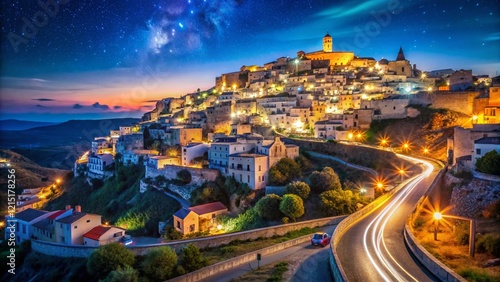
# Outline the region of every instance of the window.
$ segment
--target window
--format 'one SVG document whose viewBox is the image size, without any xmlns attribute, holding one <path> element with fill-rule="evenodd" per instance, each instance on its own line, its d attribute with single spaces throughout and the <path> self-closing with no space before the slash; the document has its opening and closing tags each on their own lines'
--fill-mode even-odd
<svg viewBox="0 0 500 282">
<path fill-rule="evenodd" d="M 250 183 L 250 175 L 248 175 L 247 178 L 247 183 Z"/>
<path fill-rule="evenodd" d="M 70 228 L 70 225 L 66 225 L 66 228 L 69 232 Z"/>
<path fill-rule="evenodd" d="M 75 224 L 74 229 L 77 229 L 77 226 Z"/>
<path fill-rule="evenodd" d="M 481 155 L 481 149 L 476 149 L 476 153 L 477 155 Z"/>
<path fill-rule="evenodd" d="M 260 164 L 258 169 L 259 169 L 260 172 L 261 170 L 261 166 Z"/>
<path fill-rule="evenodd" d="M 90 220 L 85 221 L 88 223 L 90 223 Z"/>
<path fill-rule="evenodd" d="M 195 230 L 195 226 L 193 223 L 192 226 L 191 224 L 189 228 L 190 232 L 194 232 Z"/>
<path fill-rule="evenodd" d="M 122 232 L 118 232 L 114 233 L 113 237 L 121 237 L 122 236 Z"/>
<path fill-rule="evenodd" d="M 240 174 L 240 182 L 242 182 L 242 174 Z"/>
<path fill-rule="evenodd" d="M 181 229 L 181 226 L 180 221 L 177 221 L 177 228 L 180 229 Z"/>
<path fill-rule="evenodd" d="M 26 225 L 23 224 L 22 226 L 22 230 L 23 234 L 26 234 Z"/>
</svg>

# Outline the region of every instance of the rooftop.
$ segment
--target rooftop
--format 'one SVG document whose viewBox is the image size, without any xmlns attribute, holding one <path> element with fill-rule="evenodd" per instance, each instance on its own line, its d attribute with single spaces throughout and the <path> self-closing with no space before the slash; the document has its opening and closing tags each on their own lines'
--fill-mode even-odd
<svg viewBox="0 0 500 282">
<path fill-rule="evenodd" d="M 500 144 L 500 137 L 486 137 L 479 139 L 474 142 L 476 144 Z"/>
<path fill-rule="evenodd" d="M 199 215 L 201 215 L 214 212 L 223 210 L 226 211 L 227 211 L 227 207 L 226 207 L 220 202 L 215 202 L 211 203 L 190 207 L 189 210 L 194 212 Z"/>
<path fill-rule="evenodd" d="M 86 213 L 80 212 L 74 212 L 70 215 L 59 219 L 56 221 L 62 223 L 66 224 L 70 224 L 73 223 L 87 215 Z"/>
<path fill-rule="evenodd" d="M 48 217 L 48 219 L 54 220 L 55 219 L 59 216 L 65 212 L 67 211 L 65 210 L 61 210 L 57 211 Z"/>
<path fill-rule="evenodd" d="M 29 222 L 47 213 L 47 211 L 29 208 L 25 210 L 16 214 L 15 217 L 16 219 L 24 221 Z"/>
<path fill-rule="evenodd" d="M 89 239 L 98 241 L 100 237 L 104 234 L 110 229 L 111 229 L 111 226 L 105 226 L 101 225 L 95 227 L 83 235 L 83 237 L 89 238 Z"/>
<path fill-rule="evenodd" d="M 174 216 L 178 217 L 178 218 L 182 219 L 186 218 L 186 216 L 192 211 L 187 208 L 183 208 L 185 207 L 182 208 L 176 212 L 175 211 Z"/>
</svg>

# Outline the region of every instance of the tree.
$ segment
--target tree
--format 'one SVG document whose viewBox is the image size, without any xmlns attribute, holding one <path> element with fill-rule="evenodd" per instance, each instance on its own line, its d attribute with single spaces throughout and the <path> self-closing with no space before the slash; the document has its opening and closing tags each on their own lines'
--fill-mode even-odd
<svg viewBox="0 0 500 282">
<path fill-rule="evenodd" d="M 309 177 L 310 186 L 313 191 L 317 193 L 321 193 L 325 191 L 332 190 L 341 190 L 342 188 L 338 175 L 334 171 L 331 167 L 325 167 L 321 172 L 317 171 L 313 172 Z"/>
<path fill-rule="evenodd" d="M 204 258 L 199 249 L 199 248 L 192 244 L 188 244 L 185 248 L 182 249 L 182 264 L 184 269 L 189 272 L 202 268 L 208 265 L 208 262 L 206 258 Z"/>
<path fill-rule="evenodd" d="M 303 199 L 304 200 L 308 198 L 311 189 L 307 183 L 299 181 L 296 181 L 289 184 L 285 187 L 285 194 L 293 194 L 297 195 Z"/>
<path fill-rule="evenodd" d="M 124 246 L 117 243 L 111 243 L 100 247 L 91 254 L 87 261 L 86 267 L 88 272 L 92 275 L 97 277 L 101 279 L 105 278 L 108 274 L 119 267 L 131 266 L 135 263 L 135 258 L 133 253 L 125 248 Z"/>
<path fill-rule="evenodd" d="M 283 199 L 281 197 L 275 194 L 270 194 L 263 197 L 256 203 L 255 208 L 256 211 L 260 217 L 270 219 L 272 220 L 281 218 L 282 216 L 280 209 L 280 203 Z"/>
<path fill-rule="evenodd" d="M 301 217 L 304 213 L 304 208 L 302 199 L 298 196 L 293 194 L 285 194 L 282 199 L 281 203 L 280 204 L 280 209 L 285 215 L 289 217 L 295 221 L 295 219 Z"/>
<path fill-rule="evenodd" d="M 192 176 L 189 170 L 185 169 L 183 169 L 177 172 L 177 179 L 179 179 L 183 184 L 187 184 L 191 182 L 192 178 Z"/>
<path fill-rule="evenodd" d="M 165 246 L 151 249 L 145 257 L 141 265 L 144 272 L 150 279 L 157 281 L 162 281 L 166 280 L 172 276 L 174 268 L 176 267 L 178 260 L 176 252 L 169 247 Z"/>
<path fill-rule="evenodd" d="M 119 267 L 111 272 L 109 274 L 103 281 L 104 282 L 137 282 L 138 280 L 138 274 L 137 270 L 128 265 L 124 267 Z"/>
<path fill-rule="evenodd" d="M 476 170 L 483 173 L 491 174 L 496 175 L 500 175 L 500 154 L 496 151 L 494 150 L 487 153 L 476 161 Z"/>
<path fill-rule="evenodd" d="M 351 190 L 330 190 L 325 192 L 320 195 L 321 199 L 321 203 L 322 209 L 327 215 L 332 216 L 352 213 L 356 211 L 357 203 L 361 201 L 361 200 L 358 194 L 354 194 Z"/>
<path fill-rule="evenodd" d="M 310 169 L 312 165 L 308 158 L 302 154 L 301 154 L 294 159 L 295 161 L 299 166 L 302 172 L 303 171 Z"/>
<path fill-rule="evenodd" d="M 277 162 L 269 171 L 269 182 L 276 185 L 284 185 L 291 181 L 296 177 L 301 176 L 301 171 L 299 166 L 293 159 L 287 158 L 283 158 Z"/>
</svg>

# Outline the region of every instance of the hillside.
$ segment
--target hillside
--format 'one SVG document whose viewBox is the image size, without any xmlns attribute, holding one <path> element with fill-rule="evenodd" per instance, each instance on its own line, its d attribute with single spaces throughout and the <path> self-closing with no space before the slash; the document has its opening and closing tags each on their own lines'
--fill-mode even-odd
<svg viewBox="0 0 500 282">
<path fill-rule="evenodd" d="M 36 147 L 69 145 L 84 141 L 88 144 L 95 137 L 109 135 L 109 131 L 117 129 L 121 126 L 128 126 L 140 120 L 133 118 L 124 118 L 122 119 L 90 120 L 71 120 L 60 124 L 38 127 L 20 131 L 12 131 L 0 130 L 0 147 L 8 148 L 17 147 Z"/>
<path fill-rule="evenodd" d="M 6 120 L 0 120 L 0 130 L 14 131 L 25 130 L 37 127 L 48 126 L 57 124 L 58 123 L 46 122 L 29 121 L 12 119 L 8 119 Z"/>
<path fill-rule="evenodd" d="M 420 107 L 415 107 L 421 114 L 415 118 L 373 121 L 367 135 L 367 141 L 373 144 L 378 144 L 380 138 L 384 137 L 388 138 L 390 146 L 395 149 L 401 149 L 401 144 L 408 140 L 410 144 L 410 149 L 413 153 L 423 155 L 425 147 L 429 149 L 429 155 L 440 160 L 446 161 L 446 146 L 447 138 L 453 135 L 453 127 L 458 126 L 471 127 L 471 118 L 466 115 L 446 109 L 436 109 Z"/>
<path fill-rule="evenodd" d="M 15 169 L 16 189 L 16 194 L 20 194 L 23 189 L 35 188 L 45 186 L 59 178 L 64 178 L 68 173 L 68 171 L 56 169 L 47 168 L 40 166 L 24 156 L 8 150 L 0 150 L 0 158 L 5 158 L 9 160 L 12 168 Z M 7 187 L 7 179 L 8 171 L 5 167 L 0 170 L 1 177 L 0 178 L 0 183 L 1 187 Z M 6 214 L 3 211 L 7 208 L 6 199 L 6 189 L 2 189 L 1 192 L 0 203 L 2 214 Z"/>
</svg>

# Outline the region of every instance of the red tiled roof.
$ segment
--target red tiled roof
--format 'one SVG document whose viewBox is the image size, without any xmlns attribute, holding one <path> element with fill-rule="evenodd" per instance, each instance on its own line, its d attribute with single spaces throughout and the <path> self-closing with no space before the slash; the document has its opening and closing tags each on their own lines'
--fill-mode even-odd
<svg viewBox="0 0 500 282">
<path fill-rule="evenodd" d="M 88 232 L 83 235 L 83 237 L 89 238 L 89 239 L 98 241 L 101 236 L 108 231 L 111 227 L 112 226 L 104 226 L 100 225 L 95 227 Z"/>
<path fill-rule="evenodd" d="M 220 202 L 212 202 L 214 203 L 210 203 L 191 207 L 188 209 L 199 215 L 201 215 L 217 211 L 223 210 L 227 210 L 227 208 Z"/>
<path fill-rule="evenodd" d="M 56 212 L 48 217 L 50 219 L 54 220 L 60 215 L 66 211 L 67 210 L 60 210 Z"/>
</svg>

